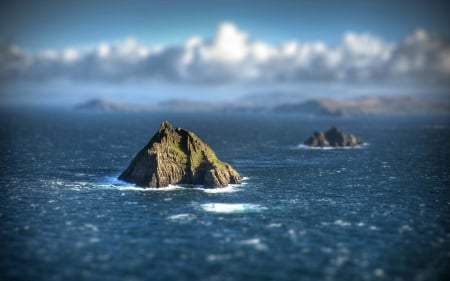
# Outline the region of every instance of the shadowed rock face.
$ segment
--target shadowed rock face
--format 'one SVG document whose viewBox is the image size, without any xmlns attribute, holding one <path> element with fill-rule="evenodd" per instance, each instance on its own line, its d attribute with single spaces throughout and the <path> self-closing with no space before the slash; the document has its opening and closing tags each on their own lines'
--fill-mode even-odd
<svg viewBox="0 0 450 281">
<path fill-rule="evenodd" d="M 314 132 L 312 136 L 307 139 L 304 143 L 306 145 L 316 147 L 342 147 L 355 146 L 363 144 L 363 141 L 359 138 L 351 134 L 346 134 L 342 132 L 336 127 L 333 127 L 324 133 L 325 132 Z"/>
<path fill-rule="evenodd" d="M 224 187 L 230 184 L 237 184 L 241 182 L 241 177 L 233 167 L 226 163 L 219 160 L 211 148 L 203 142 L 193 133 L 181 128 L 174 129 L 167 121 L 164 121 L 157 132 L 150 141 L 136 156 L 132 161 L 129 166 L 119 177 L 120 180 L 135 184 L 142 187 L 165 187 L 171 184 L 204 185 L 206 187 Z"/>
</svg>

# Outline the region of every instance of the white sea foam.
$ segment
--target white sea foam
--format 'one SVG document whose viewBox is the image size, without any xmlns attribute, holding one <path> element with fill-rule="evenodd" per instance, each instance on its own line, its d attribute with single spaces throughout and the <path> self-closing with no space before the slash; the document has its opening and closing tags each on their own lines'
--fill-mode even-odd
<svg viewBox="0 0 450 281">
<path fill-rule="evenodd" d="M 198 186 L 193 187 L 193 189 L 202 191 L 206 193 L 231 193 L 240 191 L 239 187 L 240 187 L 247 184 L 245 181 L 246 181 L 250 178 L 246 177 L 243 177 L 242 180 L 241 184 L 230 184 L 224 187 L 216 188 L 205 188 L 205 187 L 200 185 Z"/>
<path fill-rule="evenodd" d="M 209 254 L 206 258 L 206 259 L 208 262 L 212 262 L 228 260 L 232 258 L 232 255 L 226 254 Z"/>
<path fill-rule="evenodd" d="M 47 186 L 56 187 L 64 186 L 71 189 L 76 191 L 80 191 L 84 189 L 107 189 L 111 190 L 149 192 L 156 191 L 161 192 L 165 191 L 169 191 L 190 190 L 199 191 L 207 193 L 229 193 L 241 191 L 240 187 L 247 184 L 245 181 L 249 178 L 245 177 L 243 179 L 243 184 L 231 184 L 225 187 L 221 188 L 206 188 L 202 185 L 187 186 L 185 185 L 170 185 L 166 187 L 157 188 L 141 187 L 122 181 L 118 179 L 118 175 L 114 176 L 103 177 L 101 181 L 97 182 L 81 181 L 48 180 L 41 180 L 41 182 Z"/>
<path fill-rule="evenodd" d="M 94 244 L 94 243 L 98 243 L 102 240 L 100 238 L 96 237 L 92 237 L 90 238 L 89 239 L 89 243 Z"/>
<path fill-rule="evenodd" d="M 84 228 L 93 232 L 98 232 L 98 227 L 96 225 L 90 224 L 84 224 Z"/>
<path fill-rule="evenodd" d="M 257 238 L 252 238 L 254 239 L 250 239 L 239 241 L 238 244 L 243 245 L 251 246 L 258 250 L 266 250 L 269 248 L 263 243 L 262 243 L 261 239 Z"/>
<path fill-rule="evenodd" d="M 272 223 L 267 226 L 270 228 L 278 228 L 282 226 L 282 224 L 280 223 Z"/>
<path fill-rule="evenodd" d="M 383 277 L 384 275 L 384 270 L 382 268 L 378 268 L 374 270 L 374 275 L 377 277 Z"/>
<path fill-rule="evenodd" d="M 346 263 L 349 259 L 349 257 L 347 256 L 339 255 L 335 257 L 336 258 L 331 259 L 331 262 L 334 266 L 339 267 L 340 267 Z"/>
<path fill-rule="evenodd" d="M 183 213 L 181 214 L 172 215 L 168 217 L 166 217 L 170 220 L 180 222 L 189 222 L 195 219 L 196 217 L 195 215 L 187 213 Z"/>
<path fill-rule="evenodd" d="M 161 192 L 160 191 L 189 190 L 200 191 L 207 193 L 230 193 L 240 191 L 239 187 L 242 185 L 236 184 L 231 184 L 225 187 L 217 188 L 206 188 L 202 185 L 187 186 L 181 185 L 170 185 L 166 187 L 155 188 L 149 187 L 139 187 L 120 180 L 116 177 L 106 177 L 104 182 L 97 184 L 98 187 L 103 188 L 114 189 L 126 191 L 144 191 L 148 192 L 155 191 Z M 248 179 L 244 178 L 243 180 Z"/>
<path fill-rule="evenodd" d="M 335 225 L 344 226 L 351 226 L 351 223 L 349 222 L 344 221 L 339 219 L 340 220 L 336 220 L 334 223 Z"/>
<path fill-rule="evenodd" d="M 185 189 L 187 188 L 175 185 L 170 185 L 166 187 L 156 188 L 152 188 L 148 187 L 144 188 L 145 187 L 127 186 L 112 186 L 116 189 L 125 191 L 126 190 L 136 191 L 153 192 L 157 191 L 158 192 L 170 191 L 177 190 Z"/>
<path fill-rule="evenodd" d="M 201 208 L 206 211 L 210 212 L 219 213 L 241 213 L 256 212 L 260 212 L 266 209 L 266 208 L 261 206 L 257 204 L 245 203 L 207 203 L 201 205 Z"/>
<path fill-rule="evenodd" d="M 413 231 L 413 228 L 411 226 L 407 225 L 403 225 L 399 228 L 399 232 L 401 233 L 406 232 Z"/>
<path fill-rule="evenodd" d="M 238 187 L 239 185 L 232 184 L 234 185 L 229 185 L 225 187 L 219 188 L 201 188 L 203 187 L 196 188 L 194 189 L 200 190 L 206 193 L 231 193 L 239 191 Z"/>
<path fill-rule="evenodd" d="M 332 150 L 351 149 L 361 149 L 366 147 L 370 144 L 368 143 L 364 143 L 361 145 L 352 146 L 340 147 L 314 147 L 302 144 L 299 144 L 293 148 L 297 149 L 301 149 L 314 150 Z"/>
</svg>

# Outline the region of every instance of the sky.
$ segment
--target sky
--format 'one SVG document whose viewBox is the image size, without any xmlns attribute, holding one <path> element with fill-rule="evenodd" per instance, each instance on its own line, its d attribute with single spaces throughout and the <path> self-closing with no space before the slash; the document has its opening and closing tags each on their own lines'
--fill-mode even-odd
<svg viewBox="0 0 450 281">
<path fill-rule="evenodd" d="M 321 96 L 343 98 L 365 95 L 400 95 L 409 94 L 448 99 L 450 86 L 450 20 L 446 1 L 333 1 L 313 0 L 287 1 L 213 1 L 19 1 L 0 1 L 0 103 L 20 102 L 29 103 L 74 103 L 93 97 L 150 104 L 173 98 L 220 101 L 234 100 L 249 94 L 273 92 L 288 92 L 310 98 Z"/>
</svg>

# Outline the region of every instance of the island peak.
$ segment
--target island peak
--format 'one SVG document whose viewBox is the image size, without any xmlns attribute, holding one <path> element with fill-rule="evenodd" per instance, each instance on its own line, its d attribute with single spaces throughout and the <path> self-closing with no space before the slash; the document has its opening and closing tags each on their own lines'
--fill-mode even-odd
<svg viewBox="0 0 450 281">
<path fill-rule="evenodd" d="M 168 121 L 164 121 L 157 132 L 151 139 L 147 145 L 137 154 L 128 167 L 119 177 L 120 180 L 132 183 L 142 187 L 165 187 L 171 184 L 198 185 L 203 185 L 206 187 L 224 187 L 230 184 L 239 184 L 242 178 L 239 174 L 232 166 L 219 160 L 212 149 L 197 136 L 193 132 L 180 128 L 174 129 Z"/>
</svg>

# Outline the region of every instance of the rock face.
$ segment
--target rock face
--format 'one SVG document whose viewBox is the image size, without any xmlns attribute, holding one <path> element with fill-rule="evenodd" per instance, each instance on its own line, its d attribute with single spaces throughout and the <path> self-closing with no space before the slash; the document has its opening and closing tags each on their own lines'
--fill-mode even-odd
<svg viewBox="0 0 450 281">
<path fill-rule="evenodd" d="M 341 131 L 335 127 L 333 127 L 324 133 L 325 132 L 314 132 L 312 136 L 307 139 L 303 144 L 314 147 L 350 147 L 359 145 L 364 144 L 362 140 L 354 135 L 350 134 L 346 134 Z"/>
<path fill-rule="evenodd" d="M 161 125 L 158 131 L 144 148 L 137 154 L 128 167 L 119 177 L 120 180 L 135 184 L 142 187 L 165 187 L 171 184 L 202 185 L 209 188 L 224 187 L 230 184 L 238 184 L 242 179 L 238 172 L 230 165 L 219 160 L 212 149 L 193 133 L 181 128 L 174 129 L 166 120 Z"/>
</svg>

